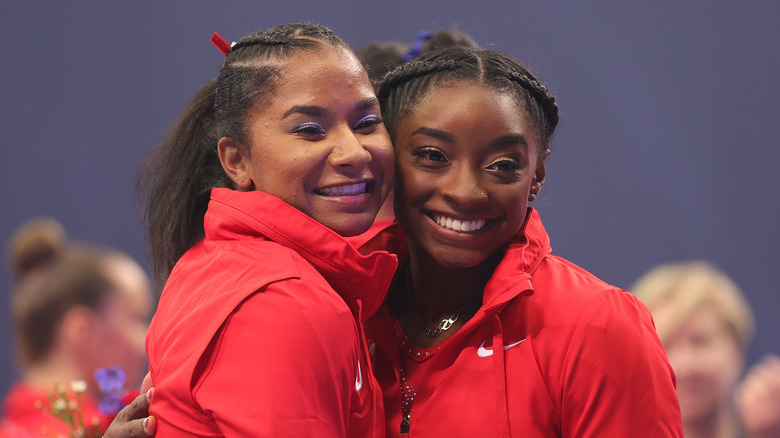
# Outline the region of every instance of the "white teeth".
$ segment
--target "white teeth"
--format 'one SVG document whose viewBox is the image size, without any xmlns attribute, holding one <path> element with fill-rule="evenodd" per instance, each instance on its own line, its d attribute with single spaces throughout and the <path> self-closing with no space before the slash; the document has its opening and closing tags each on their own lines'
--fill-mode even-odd
<svg viewBox="0 0 780 438">
<path fill-rule="evenodd" d="M 359 183 L 350 185 L 340 186 L 325 188 L 318 190 L 319 193 L 328 196 L 345 196 L 354 195 L 366 192 L 366 183 Z"/>
<path fill-rule="evenodd" d="M 487 220 L 483 219 L 468 221 L 463 221 L 442 216 L 442 215 L 434 213 L 432 216 L 435 222 L 441 226 L 450 229 L 460 232 L 471 232 L 476 231 L 484 227 Z"/>
</svg>

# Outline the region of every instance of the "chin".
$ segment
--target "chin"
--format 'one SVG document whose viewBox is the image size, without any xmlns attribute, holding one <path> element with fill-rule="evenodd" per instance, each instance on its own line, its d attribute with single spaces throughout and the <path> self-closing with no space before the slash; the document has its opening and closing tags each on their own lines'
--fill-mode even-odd
<svg viewBox="0 0 780 438">
<path fill-rule="evenodd" d="M 322 222 L 323 224 L 337 233 L 341 236 L 346 237 L 351 237 L 359 235 L 369 230 L 373 222 L 373 216 L 369 218 L 354 218 L 350 221 L 330 224 Z"/>
<path fill-rule="evenodd" d="M 470 268 L 480 265 L 488 259 L 490 254 L 474 253 L 456 248 L 449 248 L 436 251 L 430 253 L 438 265 L 447 268 Z"/>
</svg>

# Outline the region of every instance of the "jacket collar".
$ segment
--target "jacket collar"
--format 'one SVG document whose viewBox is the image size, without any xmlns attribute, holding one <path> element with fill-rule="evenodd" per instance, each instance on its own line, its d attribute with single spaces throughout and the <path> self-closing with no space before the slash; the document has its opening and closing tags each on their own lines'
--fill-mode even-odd
<svg viewBox="0 0 780 438">
<path fill-rule="evenodd" d="M 204 220 L 206 240 L 240 240 L 247 237 L 270 240 L 293 250 L 313 265 L 342 297 L 354 312 L 358 311 L 356 302 L 360 299 L 363 315 L 372 315 L 381 305 L 397 265 L 397 257 L 385 251 L 376 251 L 363 255 L 338 234 L 280 199 L 260 191 L 243 192 L 224 188 L 213 188 L 208 210 Z"/>
<path fill-rule="evenodd" d="M 534 292 L 531 277 L 533 273 L 546 256 L 551 254 L 550 239 L 541 221 L 538 211 L 530 207 L 527 212 L 526 219 L 519 232 L 506 247 L 505 254 L 485 288 L 482 308 L 486 310 L 492 308 L 501 306 L 520 294 L 530 295 Z M 383 248 L 398 255 L 400 265 L 408 264 L 409 252 L 407 238 L 398 224 L 394 223 L 380 232 L 360 248 L 362 252 Z"/>
<path fill-rule="evenodd" d="M 529 207 L 525 222 L 519 232 L 506 248 L 505 254 L 485 288 L 483 302 L 484 308 L 489 308 L 502 305 L 520 294 L 529 295 L 533 293 L 532 275 L 544 258 L 551 254 L 550 240 L 537 211 Z"/>
</svg>

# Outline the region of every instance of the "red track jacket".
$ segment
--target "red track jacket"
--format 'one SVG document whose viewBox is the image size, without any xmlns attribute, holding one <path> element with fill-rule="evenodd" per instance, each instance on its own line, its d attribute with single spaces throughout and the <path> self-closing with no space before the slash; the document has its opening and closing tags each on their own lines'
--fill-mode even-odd
<svg viewBox="0 0 780 438">
<path fill-rule="evenodd" d="M 381 303 L 397 265 L 396 257 L 382 250 L 363 257 L 340 236 L 284 202 L 265 193 L 214 189 L 205 219 L 205 237 L 178 261 L 168 280 L 147 336 L 147 353 L 156 390 L 150 412 L 158 417 L 158 438 L 186 436 L 285 437 L 383 437 L 385 423 L 380 394 L 369 363 L 362 324 L 363 316 L 373 314 Z"/>
<path fill-rule="evenodd" d="M 675 379 L 646 307 L 631 294 L 604 283 L 578 266 L 552 255 L 548 237 L 536 212 L 529 208 L 529 215 L 522 231 L 508 247 L 505 256 L 485 289 L 482 307 L 454 336 L 428 350 L 416 349 L 411 353 L 429 354 L 429 370 L 422 375 L 413 401 L 410 420 L 410 437 L 616 437 L 682 437 L 681 417 L 675 391 Z M 384 395 L 389 438 L 400 436 L 401 412 L 400 363 L 402 335 L 396 335 L 393 319 L 385 305 L 367 324 L 368 335 L 375 341 L 374 368 Z M 406 258 L 402 233 L 395 226 L 368 244 L 393 247 L 402 259 Z"/>
</svg>

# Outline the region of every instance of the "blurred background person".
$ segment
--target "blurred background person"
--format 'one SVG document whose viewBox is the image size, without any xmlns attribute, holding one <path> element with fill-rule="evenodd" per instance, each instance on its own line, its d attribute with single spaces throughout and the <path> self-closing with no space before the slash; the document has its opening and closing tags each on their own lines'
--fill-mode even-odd
<svg viewBox="0 0 780 438">
<path fill-rule="evenodd" d="M 654 318 L 656 328 L 677 378 L 677 392 L 680 404 L 685 436 L 689 438 L 730 438 L 742 436 L 739 419 L 733 403 L 733 396 L 745 363 L 746 352 L 754 332 L 754 318 L 751 308 L 734 282 L 714 266 L 702 261 L 692 261 L 655 267 L 641 277 L 631 289 L 649 308 Z"/>
<path fill-rule="evenodd" d="M 479 46 L 472 36 L 453 28 L 433 32 L 425 30 L 418 32 L 415 41 L 411 44 L 399 41 L 377 41 L 355 49 L 355 54 L 366 69 L 373 84 L 377 88 L 386 74 L 405 62 L 412 61 L 421 55 L 437 50 L 452 47 L 465 47 L 478 48 Z"/>
<path fill-rule="evenodd" d="M 409 51 L 411 45 L 400 41 L 377 41 L 355 49 L 355 54 L 364 66 L 375 89 L 377 88 L 385 74 L 404 62 L 403 56 Z"/>
<path fill-rule="evenodd" d="M 743 429 L 743 433 L 746 438 L 775 438 L 780 437 L 780 358 L 776 355 L 771 355 L 750 369 L 736 391 L 736 403 Z"/>
<path fill-rule="evenodd" d="M 140 385 L 140 377 L 145 369 L 144 340 L 152 303 L 149 278 L 139 264 L 122 252 L 92 244 L 68 242 L 63 228 L 55 219 L 32 219 L 21 226 L 11 238 L 8 254 L 12 272 L 18 282 L 11 298 L 15 351 L 20 377 L 3 400 L 0 436 L 68 436 L 68 426 L 53 416 L 48 397 L 59 384 L 68 390 L 68 399 L 77 399 L 71 388 L 72 382 L 86 382 L 86 391 L 80 396 L 82 403 L 77 409 L 84 417 L 84 424 L 91 426 L 96 419 L 102 421 L 99 427 L 107 425 L 99 413 L 98 404 L 101 394 L 93 377 L 97 369 L 115 365 L 124 369 L 129 387 Z"/>
</svg>

